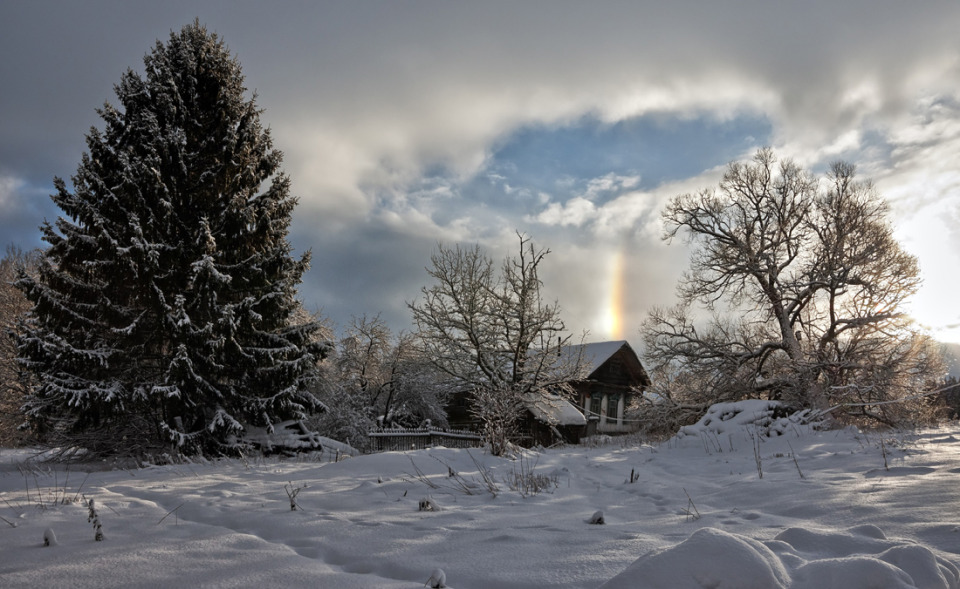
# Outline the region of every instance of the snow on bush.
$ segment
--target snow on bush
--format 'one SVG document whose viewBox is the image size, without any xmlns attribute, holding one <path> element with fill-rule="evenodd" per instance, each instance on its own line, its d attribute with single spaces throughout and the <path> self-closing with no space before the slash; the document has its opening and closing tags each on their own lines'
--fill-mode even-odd
<svg viewBox="0 0 960 589">
<path fill-rule="evenodd" d="M 424 585 L 428 586 L 432 589 L 442 589 L 446 587 L 446 573 L 441 569 L 438 568 L 433 570 L 430 577 Z"/>
<path fill-rule="evenodd" d="M 244 435 L 238 438 L 233 438 L 229 441 L 237 447 L 253 447 L 266 454 L 309 454 L 319 452 L 321 457 L 331 460 L 349 456 L 356 456 L 361 453 L 349 445 L 320 435 L 316 432 L 311 430 L 302 420 L 291 420 L 278 423 L 273 426 L 272 431 L 262 427 L 247 426 Z"/>
<path fill-rule="evenodd" d="M 771 550 L 756 540 L 711 528 L 704 528 L 695 532 L 686 540 L 675 546 L 650 553 L 639 558 L 624 571 L 603 585 L 600 589 L 632 589 L 641 586 L 651 589 L 701 589 L 705 587 L 725 587 L 743 589 L 787 589 L 789 581 L 789 575 L 785 567 Z"/>
<path fill-rule="evenodd" d="M 52 528 L 48 528 L 44 531 L 43 538 L 43 544 L 45 547 L 56 546 L 58 545 L 58 543 L 55 532 Z"/>
<path fill-rule="evenodd" d="M 777 401 L 757 400 L 746 400 L 742 401 L 713 404 L 704 416 L 695 424 L 681 427 L 676 437 L 694 436 L 698 437 L 705 433 L 720 435 L 749 431 L 756 431 L 763 435 L 770 437 L 783 435 L 789 431 L 799 432 L 815 430 L 822 424 L 822 416 L 817 412 L 807 409 L 792 414 L 788 407 Z"/>
<path fill-rule="evenodd" d="M 88 508 L 88 523 L 91 523 L 95 532 L 94 540 L 99 542 L 104 540 L 104 536 L 96 504 L 93 498 L 90 498 L 87 504 Z"/>
<path fill-rule="evenodd" d="M 594 512 L 590 518 L 588 518 L 587 523 L 595 525 L 604 525 L 605 523 L 603 512 L 600 510 Z"/>
<path fill-rule="evenodd" d="M 357 449 L 343 442 L 323 436 L 316 435 L 315 439 L 319 441 L 323 449 L 325 454 L 330 453 L 336 453 L 342 456 L 358 456 L 362 453 Z"/>
<path fill-rule="evenodd" d="M 422 512 L 436 512 L 440 511 L 440 507 L 433 499 L 429 498 L 421 498 L 418 504 L 418 510 Z"/>
</svg>

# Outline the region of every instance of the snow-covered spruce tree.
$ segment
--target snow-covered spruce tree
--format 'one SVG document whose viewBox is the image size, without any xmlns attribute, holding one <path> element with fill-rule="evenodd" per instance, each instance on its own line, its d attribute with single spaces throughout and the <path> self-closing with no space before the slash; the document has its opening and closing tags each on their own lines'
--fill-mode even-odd
<svg viewBox="0 0 960 589">
<path fill-rule="evenodd" d="M 316 402 L 306 389 L 327 346 L 311 337 L 320 327 L 316 321 L 297 321 L 295 291 L 309 262 L 309 254 L 295 260 L 286 235 L 297 198 L 290 196 L 290 180 L 280 169 L 282 154 L 273 148 L 269 131 L 263 128 L 254 98 L 246 98 L 240 64 L 218 36 L 195 21 L 144 56 L 145 77 L 129 69 L 115 88 L 119 103 L 98 110 L 105 128 L 92 129 L 71 190 L 57 177 L 53 199 L 66 215 L 41 227 L 48 248 L 37 278 L 23 274 L 18 283 L 34 306 L 25 334 L 19 340 L 20 361 L 40 379 L 24 408 L 39 432 L 58 437 L 57 441 L 109 451 L 134 449 L 138 444 L 171 444 L 179 453 L 210 450 L 249 423 L 266 427 L 276 420 L 303 416 Z"/>
</svg>

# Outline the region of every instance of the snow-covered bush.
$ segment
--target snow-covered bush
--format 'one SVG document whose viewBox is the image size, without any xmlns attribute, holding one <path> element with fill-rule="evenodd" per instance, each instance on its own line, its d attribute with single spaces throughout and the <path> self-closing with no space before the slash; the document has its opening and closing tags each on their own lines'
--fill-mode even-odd
<svg viewBox="0 0 960 589">
<path fill-rule="evenodd" d="M 588 518 L 587 523 L 594 525 L 604 525 L 605 523 L 603 512 L 599 510 L 595 512 Z"/>
<path fill-rule="evenodd" d="M 441 569 L 437 568 L 432 571 L 430 578 L 424 584 L 432 589 L 442 589 L 446 587 L 446 573 Z"/>
<path fill-rule="evenodd" d="M 650 393 L 637 396 L 625 412 L 625 419 L 638 424 L 638 434 L 643 437 L 649 439 L 667 438 L 673 435 L 683 426 L 695 423 L 709 407 L 709 403 L 696 399 L 685 401 L 679 401 L 668 396 Z"/>
<path fill-rule="evenodd" d="M 788 407 L 778 401 L 754 400 L 746 400 L 737 402 L 719 403 L 711 406 L 703 417 L 695 424 L 681 427 L 677 434 L 678 439 L 687 436 L 700 436 L 705 432 L 715 435 L 722 435 L 747 431 L 769 437 L 784 435 L 787 431 L 799 432 L 803 429 L 817 429 L 825 427 L 824 414 L 807 409 L 792 413 Z"/>
<path fill-rule="evenodd" d="M 308 418 L 305 422 L 309 428 L 318 432 L 324 436 L 344 443 L 362 452 L 368 451 L 372 445 L 368 434 L 375 428 L 376 424 L 369 414 L 360 397 L 351 394 L 334 382 L 328 382 L 317 392 L 318 398 L 322 399 L 325 409 L 318 413 Z"/>
<path fill-rule="evenodd" d="M 46 528 L 43 535 L 43 544 L 45 547 L 58 546 L 57 536 L 52 528 Z"/>
<path fill-rule="evenodd" d="M 242 435 L 229 441 L 236 443 L 239 447 L 252 447 L 265 454 L 281 453 L 290 454 L 322 450 L 321 438 L 317 432 L 313 431 L 301 420 L 289 420 L 276 424 L 271 428 L 248 426 Z"/>
<path fill-rule="evenodd" d="M 437 512 L 441 510 L 439 506 L 436 501 L 431 498 L 424 497 L 420 499 L 418 503 L 418 511 L 425 512 Z"/>
<path fill-rule="evenodd" d="M 335 351 L 319 365 L 319 377 L 312 390 L 324 409 L 309 420 L 309 425 L 325 436 L 342 441 L 359 450 L 368 451 L 371 446 L 368 433 L 378 428 L 403 427 L 419 427 L 427 421 L 440 428 L 447 426 L 445 406 L 447 395 L 413 337 L 408 334 L 394 335 L 380 317 L 368 318 L 364 316 L 355 319 L 339 339 Z"/>
<path fill-rule="evenodd" d="M 640 586 L 651 589 L 665 589 L 715 587 L 735 587 L 743 589 L 812 589 L 846 587 L 851 588 L 878 587 L 908 589 L 954 589 L 960 586 L 960 572 L 955 564 L 921 545 L 887 538 L 883 531 L 871 524 L 839 532 L 821 532 L 800 528 L 788 528 L 771 540 L 764 541 L 710 527 L 699 529 L 682 542 L 670 547 L 647 552 L 619 574 L 602 585 L 599 589 L 626 589 Z M 826 550 L 844 555 L 838 558 L 816 558 Z"/>
<path fill-rule="evenodd" d="M 526 497 L 544 492 L 550 492 L 559 487 L 559 476 L 555 474 L 546 474 L 536 471 L 537 460 L 536 456 L 531 460 L 529 453 L 521 450 L 515 460 L 513 471 L 505 478 L 505 482 L 510 490 L 518 492 L 521 496 Z"/>
</svg>

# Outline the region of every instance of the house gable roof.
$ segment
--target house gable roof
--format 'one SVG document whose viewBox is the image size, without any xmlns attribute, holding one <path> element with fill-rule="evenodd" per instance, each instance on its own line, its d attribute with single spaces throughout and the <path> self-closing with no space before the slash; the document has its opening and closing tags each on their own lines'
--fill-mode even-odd
<svg viewBox="0 0 960 589">
<path fill-rule="evenodd" d="M 562 361 L 572 363 L 577 361 L 578 357 L 588 380 L 595 377 L 595 373 L 607 362 L 618 353 L 622 353 L 630 371 L 636 374 L 637 379 L 645 386 L 650 384 L 649 378 L 641 364 L 638 356 L 626 340 L 616 340 L 567 346 L 563 347 L 560 353 Z"/>
</svg>

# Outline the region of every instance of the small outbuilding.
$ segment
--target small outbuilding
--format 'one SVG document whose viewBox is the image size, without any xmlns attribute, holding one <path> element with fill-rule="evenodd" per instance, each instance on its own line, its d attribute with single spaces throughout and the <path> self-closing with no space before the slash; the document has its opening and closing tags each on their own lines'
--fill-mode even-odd
<svg viewBox="0 0 960 589">
<path fill-rule="evenodd" d="M 522 401 L 527 411 L 521 423 L 521 430 L 525 435 L 525 441 L 530 445 L 549 446 L 557 442 L 578 443 L 586 429 L 587 421 L 584 415 L 576 406 L 566 399 L 558 395 L 552 394 L 527 394 Z"/>
</svg>

